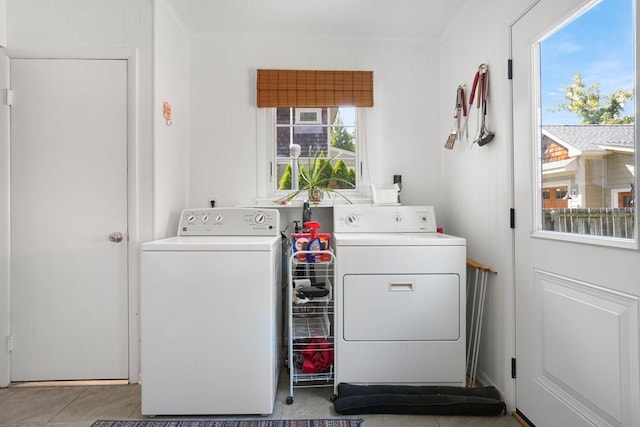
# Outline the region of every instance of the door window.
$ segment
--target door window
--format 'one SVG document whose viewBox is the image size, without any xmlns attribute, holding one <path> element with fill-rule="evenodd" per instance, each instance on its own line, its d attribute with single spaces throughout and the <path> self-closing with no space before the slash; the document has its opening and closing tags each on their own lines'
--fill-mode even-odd
<svg viewBox="0 0 640 427">
<path fill-rule="evenodd" d="M 622 239 L 635 239 L 635 144 L 634 51 L 634 9 L 632 0 L 601 0 L 544 36 L 538 45 L 540 113 L 537 126 L 538 158 L 537 172 L 540 198 L 538 202 L 538 230 L 553 232 Z"/>
</svg>

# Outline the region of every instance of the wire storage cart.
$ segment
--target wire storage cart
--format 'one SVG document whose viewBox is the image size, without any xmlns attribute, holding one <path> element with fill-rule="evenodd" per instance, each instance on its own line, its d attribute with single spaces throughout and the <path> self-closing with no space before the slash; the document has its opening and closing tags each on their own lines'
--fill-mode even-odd
<svg viewBox="0 0 640 427">
<path fill-rule="evenodd" d="M 287 296 L 288 326 L 288 351 L 286 363 L 290 374 L 289 394 L 286 399 L 287 404 L 293 403 L 294 388 L 311 387 L 333 387 L 334 382 L 333 297 L 333 281 L 335 265 L 335 258 L 333 252 L 325 250 L 321 251 L 296 251 L 289 256 L 289 279 Z"/>
</svg>

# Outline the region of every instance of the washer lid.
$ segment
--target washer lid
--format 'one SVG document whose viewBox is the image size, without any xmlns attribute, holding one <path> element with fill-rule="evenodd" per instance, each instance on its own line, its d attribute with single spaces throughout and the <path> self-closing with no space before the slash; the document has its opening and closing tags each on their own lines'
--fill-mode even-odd
<svg viewBox="0 0 640 427">
<path fill-rule="evenodd" d="M 334 233 L 334 241 L 336 246 L 465 246 L 467 242 L 465 238 L 439 233 L 349 233 Z"/>
<path fill-rule="evenodd" d="M 245 252 L 252 251 L 270 251 L 277 247 L 281 244 L 281 235 L 275 236 L 178 236 L 142 243 L 142 250 L 146 252 L 155 251 L 241 251 Z"/>
</svg>

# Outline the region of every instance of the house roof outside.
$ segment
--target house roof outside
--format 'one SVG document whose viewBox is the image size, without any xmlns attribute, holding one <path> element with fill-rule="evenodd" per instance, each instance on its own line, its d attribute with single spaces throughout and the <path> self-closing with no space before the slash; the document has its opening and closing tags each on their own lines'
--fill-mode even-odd
<svg viewBox="0 0 640 427">
<path fill-rule="evenodd" d="M 548 125 L 542 126 L 542 132 L 550 138 L 563 145 L 569 149 L 573 148 L 583 152 L 608 151 L 606 150 L 619 151 L 633 151 L 634 147 L 634 125 Z"/>
</svg>

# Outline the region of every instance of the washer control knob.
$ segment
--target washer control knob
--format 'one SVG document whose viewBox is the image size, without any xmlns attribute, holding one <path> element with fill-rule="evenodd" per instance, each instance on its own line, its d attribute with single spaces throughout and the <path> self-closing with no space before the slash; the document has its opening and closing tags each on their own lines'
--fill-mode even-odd
<svg viewBox="0 0 640 427">
<path fill-rule="evenodd" d="M 195 221 L 196 217 L 194 214 L 191 214 L 187 216 L 187 219 L 188 223 L 193 223 Z"/>
<path fill-rule="evenodd" d="M 207 222 L 208 224 L 209 218 L 209 217 L 206 213 L 204 216 L 203 214 L 202 221 L 202 222 L 206 224 Z"/>
<path fill-rule="evenodd" d="M 358 222 L 358 218 L 357 215 L 353 214 L 351 214 L 347 216 L 346 220 L 347 224 L 354 225 Z"/>
<path fill-rule="evenodd" d="M 215 220 L 216 223 L 221 223 L 223 220 L 223 215 L 219 214 L 217 214 Z"/>
<path fill-rule="evenodd" d="M 258 213 L 255 217 L 254 219 L 255 223 L 260 225 L 265 223 L 266 219 L 264 213 Z"/>
</svg>

